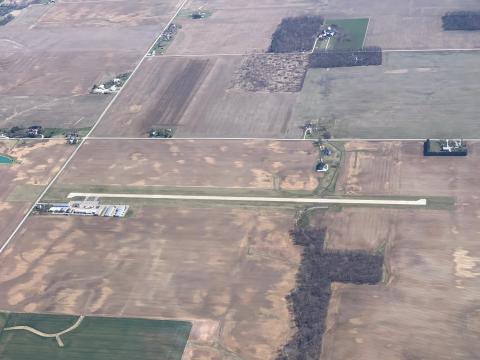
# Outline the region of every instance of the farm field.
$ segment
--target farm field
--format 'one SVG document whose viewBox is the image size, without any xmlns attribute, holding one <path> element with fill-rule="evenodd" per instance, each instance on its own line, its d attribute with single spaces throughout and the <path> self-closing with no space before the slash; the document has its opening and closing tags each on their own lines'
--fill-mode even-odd
<svg viewBox="0 0 480 360">
<path fill-rule="evenodd" d="M 296 93 L 286 93 L 248 92 L 232 88 L 236 73 L 240 68 L 243 57 L 203 57 L 187 58 L 165 57 L 158 56 L 147 60 L 111 109 L 94 133 L 95 136 L 147 137 L 147 132 L 156 127 L 176 128 L 174 137 L 227 137 L 231 138 L 252 137 L 289 137 L 298 138 L 303 134 L 300 125 L 292 119 L 292 110 L 297 97 Z"/>
<path fill-rule="evenodd" d="M 340 31 L 330 40 L 323 41 L 317 45 L 317 48 L 327 49 L 327 42 L 328 44 L 328 49 L 331 50 L 358 49 L 362 48 L 365 40 L 369 19 L 367 18 L 360 19 L 326 19 L 325 25 L 335 25 Z"/>
<path fill-rule="evenodd" d="M 432 210 L 394 209 L 386 211 L 375 209 L 345 209 L 335 212 L 318 213 L 313 216 L 314 225 L 327 227 L 326 247 L 330 249 L 385 249 L 386 280 L 383 284 L 369 285 L 334 284 L 323 345 L 322 359 L 370 359 L 375 358 L 406 359 L 414 355 L 430 359 L 473 359 L 480 350 L 475 340 L 480 332 L 480 325 L 476 300 L 480 294 L 479 262 L 480 248 L 475 239 L 480 231 L 478 220 L 480 205 L 476 183 L 479 172 L 475 166 L 480 153 L 478 143 L 469 143 L 469 155 L 465 158 L 422 157 L 422 143 L 410 142 L 392 142 L 378 143 L 356 142 L 345 144 L 346 156 L 344 171 L 337 184 L 338 191 L 353 194 L 422 194 L 454 197 L 456 202 L 455 208 Z M 373 183 L 374 177 L 382 180 Z M 387 184 L 383 188 L 379 182 Z"/>
<path fill-rule="evenodd" d="M 480 126 L 474 121 L 477 99 L 475 90 L 480 76 L 479 68 L 480 58 L 477 53 L 385 53 L 383 65 L 353 68 L 337 68 L 326 71 L 319 69 L 310 69 L 307 73 L 304 87 L 295 106 L 292 117 L 299 123 L 318 120 L 329 128 L 336 138 L 441 138 L 446 137 L 471 138 L 480 137 Z"/>
<path fill-rule="evenodd" d="M 3 266 L 0 270 L 0 308 L 13 311 L 48 312 L 71 314 L 83 313 L 133 317 L 152 315 L 160 318 L 193 320 L 192 336 L 187 347 L 188 359 L 223 359 L 236 356 L 246 359 L 274 359 L 276 352 L 291 334 L 290 316 L 285 297 L 294 286 L 299 257 L 299 249 L 291 243 L 288 233 L 293 221 L 293 213 L 270 210 L 193 208 L 186 206 L 178 209 L 143 207 L 133 216 L 121 220 L 101 218 L 32 216 L 17 238 L 0 257 Z"/>
<path fill-rule="evenodd" d="M 178 321 L 127 318 L 87 317 L 80 320 L 78 316 L 68 315 L 56 315 L 21 313 L 0 313 L 0 358 L 7 360 L 19 360 L 65 358 L 76 360 L 90 359 L 95 360 L 150 359 L 181 360 L 182 356 L 191 328 L 191 323 Z M 79 320 L 79 326 L 66 333 L 60 337 L 64 347 L 59 346 L 54 338 L 43 338 L 25 330 L 5 330 L 11 327 L 20 326 L 29 326 L 34 329 L 48 333 L 58 333 L 69 328 Z"/>
<path fill-rule="evenodd" d="M 291 1 L 279 3 L 270 0 L 258 2 L 242 2 L 242 6 L 222 0 L 207 3 L 202 0 L 195 0 L 186 5 L 190 9 L 207 8 L 212 12 L 212 16 L 205 20 L 186 22 L 181 32 L 169 51 L 170 54 L 186 54 L 241 53 L 267 49 L 269 42 L 269 37 L 282 17 L 299 15 L 313 11 L 322 15 L 327 19 L 360 18 L 370 18 L 365 46 L 380 46 L 385 49 L 430 49 L 453 48 L 480 48 L 480 38 L 474 32 L 443 32 L 441 18 L 447 11 L 458 10 L 478 10 L 478 3 L 474 0 L 463 1 L 457 0 L 429 0 L 421 2 L 401 2 L 390 0 L 380 2 L 345 0 L 333 1 Z"/>
<path fill-rule="evenodd" d="M 310 5 L 300 5 L 292 6 L 288 4 L 282 4 L 264 5 L 260 4 L 230 7 L 225 5 L 208 4 L 204 7 L 212 11 L 212 15 L 205 19 L 198 20 L 177 18 L 177 22 L 183 26 L 181 30 L 167 52 L 168 55 L 213 54 L 249 54 L 255 52 L 265 52 L 269 47 L 272 34 L 283 17 L 296 16 L 308 12 L 315 11 L 317 7 Z"/>
<path fill-rule="evenodd" d="M 424 0 L 420 1 L 326 0 L 59 0 L 47 5 L 36 4 L 14 12 L 15 19 L 0 27 L 0 128 L 37 125 L 56 130 L 83 129 L 79 137 L 46 139 L 0 140 L 0 360 L 346 360 L 480 360 L 480 190 L 480 140 L 478 113 L 478 88 L 480 81 L 480 31 L 443 31 L 441 17 L 451 10 L 480 11 L 478 0 Z M 328 43 L 328 49 L 349 50 L 371 45 L 383 48 L 383 65 L 319 68 L 314 67 L 367 63 L 356 54 L 320 59 L 310 53 L 322 21 L 342 28 Z M 468 157 L 423 156 L 423 138 L 467 138 Z M 119 95 L 89 94 L 105 91 L 104 85 Z M 0 17 L 8 1 L 0 1 Z M 379 52 L 371 60 L 381 64 Z M 41 195 L 40 204 L 27 213 Z"/>
<path fill-rule="evenodd" d="M 69 187 L 73 191 L 84 186 L 106 185 L 123 187 L 128 186 L 142 189 L 155 187 L 160 190 L 164 187 L 195 188 L 200 191 L 204 188 L 225 188 L 252 191 L 256 189 L 313 191 L 318 184 L 317 179 L 322 176 L 314 172 L 314 168 L 320 151 L 309 142 L 231 141 L 226 144 L 217 140 L 170 140 L 160 141 L 147 139 L 143 141 L 127 140 L 118 141 L 112 140 L 89 140 L 59 179 L 56 185 Z"/>
<path fill-rule="evenodd" d="M 393 0 L 388 0 L 380 2 L 374 2 L 367 0 L 341 0 L 328 2 L 321 7 L 321 12 L 327 19 L 354 18 L 370 18 L 365 46 L 380 46 L 384 49 L 409 49 L 476 48 L 480 47 L 480 37 L 472 32 L 443 32 L 441 18 L 447 11 L 458 10 L 478 10 L 478 2 L 471 0 L 464 1 L 456 0 L 447 0 L 406 1 L 400 2 Z"/>
<path fill-rule="evenodd" d="M 23 10 L 17 18 L 6 25 L 0 27 L 0 111 L 0 127 L 37 124 L 46 127 L 79 128 L 91 126 L 105 108 L 111 96 L 94 96 L 88 94 L 93 84 L 108 80 L 121 73 L 131 70 L 150 45 L 174 12 L 176 1 L 137 1 L 98 1 L 94 3 L 70 2 L 60 2 L 46 6 L 42 5 L 35 5 Z"/>
<path fill-rule="evenodd" d="M 4 140 L 0 141 L 0 154 L 9 156 L 16 161 L 11 164 L 0 164 L 0 172 L 2 179 L 0 186 L 0 237 L 2 244 L 8 237 L 18 223 L 36 198 L 58 170 L 73 149 L 64 143 L 63 139 L 59 141 L 54 140 L 44 141 L 31 141 L 24 144 L 11 140 Z"/>
</svg>

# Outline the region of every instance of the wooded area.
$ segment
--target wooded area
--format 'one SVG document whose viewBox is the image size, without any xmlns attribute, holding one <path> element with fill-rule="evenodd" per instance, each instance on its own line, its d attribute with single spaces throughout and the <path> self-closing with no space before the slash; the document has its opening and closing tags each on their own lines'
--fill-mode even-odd
<svg viewBox="0 0 480 360">
<path fill-rule="evenodd" d="M 296 289 L 288 296 L 289 305 L 293 313 L 297 332 L 281 351 L 277 358 L 279 360 L 303 360 L 320 358 L 322 341 L 331 293 L 331 282 L 345 282 L 357 284 L 374 284 L 381 281 L 383 269 L 383 253 L 370 253 L 363 251 L 334 251 L 324 250 L 324 243 L 326 230 L 318 228 L 297 228 L 291 231 L 291 237 L 295 244 L 304 247 L 300 269 L 297 275 L 297 282 Z"/>
<path fill-rule="evenodd" d="M 279 53 L 298 52 L 309 51 L 312 49 L 316 39 L 319 35 L 321 31 L 321 27 L 324 22 L 324 18 L 321 16 L 302 16 L 300 17 L 291 17 L 283 19 L 272 36 L 272 40 L 268 52 Z"/>
<path fill-rule="evenodd" d="M 320 50 L 316 51 L 310 55 L 310 67 L 315 68 L 322 68 L 345 67 L 357 66 L 382 65 L 382 48 L 373 46 L 371 47 L 367 47 L 357 50 Z"/>
<path fill-rule="evenodd" d="M 448 31 L 451 30 L 465 30 L 469 31 L 480 30 L 480 11 L 457 11 L 451 12 L 445 14 L 442 18 L 443 25 L 443 29 Z"/>
</svg>

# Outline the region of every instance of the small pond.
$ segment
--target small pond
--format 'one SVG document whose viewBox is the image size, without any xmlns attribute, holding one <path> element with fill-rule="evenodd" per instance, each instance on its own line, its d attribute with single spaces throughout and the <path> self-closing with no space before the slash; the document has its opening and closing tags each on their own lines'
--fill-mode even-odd
<svg viewBox="0 0 480 360">
<path fill-rule="evenodd" d="M 10 157 L 4 155 L 0 155 L 0 164 L 10 164 L 14 162 L 14 159 Z"/>
</svg>

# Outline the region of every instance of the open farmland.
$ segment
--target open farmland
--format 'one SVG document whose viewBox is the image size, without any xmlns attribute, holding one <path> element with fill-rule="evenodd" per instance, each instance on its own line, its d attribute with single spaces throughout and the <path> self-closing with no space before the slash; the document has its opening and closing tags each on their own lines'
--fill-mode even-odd
<svg viewBox="0 0 480 360">
<path fill-rule="evenodd" d="M 248 54 L 254 52 L 265 52 L 270 45 L 271 37 L 277 26 L 286 17 L 296 16 L 316 11 L 317 7 L 313 2 L 300 3 L 292 1 L 285 1 L 273 3 L 265 1 L 245 4 L 232 3 L 223 0 L 206 4 L 198 1 L 193 1 L 187 7 L 194 10 L 198 4 L 212 12 L 208 18 L 199 20 L 177 17 L 177 22 L 182 25 L 182 28 L 169 48 L 167 54 L 172 55 L 207 54 Z"/>
<path fill-rule="evenodd" d="M 480 127 L 477 98 L 480 81 L 480 32 L 442 30 L 442 16 L 451 11 L 480 11 L 478 0 L 371 1 L 367 0 L 59 0 L 47 6 L 32 5 L 15 13 L 16 18 L 0 28 L 0 127 L 41 125 L 45 128 L 82 129 L 82 136 L 65 139 L 0 140 L 0 360 L 418 360 L 480 360 L 480 189 L 480 139 Z M 468 157 L 424 156 L 422 138 L 444 138 L 434 143 L 447 153 L 454 138 L 467 138 Z M 323 19 L 342 28 L 329 41 L 331 51 L 312 50 Z"/>
<path fill-rule="evenodd" d="M 125 191 L 125 187 L 138 191 L 160 192 L 164 189 L 187 188 L 195 192 L 206 191 L 214 191 L 219 188 L 229 189 L 230 193 L 237 191 L 245 193 L 264 190 L 312 192 L 318 186 L 318 180 L 324 175 L 313 172 L 319 154 L 318 149 L 309 142 L 231 141 L 227 143 L 215 140 L 202 141 L 192 140 L 171 140 L 159 141 L 147 139 L 143 141 L 127 140 L 118 141 L 112 140 L 89 140 L 52 189 L 53 194 L 61 189 L 76 191 L 97 185 L 110 187 L 111 191 Z"/>
<path fill-rule="evenodd" d="M 297 95 L 293 93 L 254 93 L 232 88 L 235 74 L 241 67 L 243 57 L 205 57 L 183 58 L 158 56 L 147 59 L 95 132 L 94 136 L 137 136 L 144 137 L 154 127 L 176 128 L 174 137 L 301 137 L 302 131 L 292 118 L 292 111 Z"/>
<path fill-rule="evenodd" d="M 176 1 L 161 2 L 131 1 L 99 1 L 94 3 L 68 2 L 64 1 L 46 6 L 31 6 L 22 10 L 18 17 L 0 29 L 0 127 L 37 124 L 47 127 L 82 128 L 92 125 L 104 109 L 111 97 L 89 95 L 88 93 L 93 84 L 105 81 L 121 73 L 131 70 L 173 14 Z"/>
<path fill-rule="evenodd" d="M 0 173 L 1 177 L 0 188 L 0 237 L 2 244 L 8 237 L 18 223 L 36 198 L 58 170 L 73 148 L 65 145 L 63 141 L 34 141 L 23 143 L 11 140 L 2 140 L 0 143 L 0 154 L 9 156 L 16 160 L 11 164 L 0 164 Z"/>
<path fill-rule="evenodd" d="M 474 0 L 440 0 L 408 1 L 385 0 L 380 2 L 367 0 L 340 0 L 336 1 L 330 1 L 322 7 L 321 13 L 328 19 L 351 18 L 370 18 L 365 46 L 379 46 L 385 49 L 410 49 L 471 48 L 480 47 L 480 37 L 476 34 L 461 32 L 444 32 L 442 28 L 442 17 L 446 12 L 454 10 L 478 10 L 478 2 Z"/>
<path fill-rule="evenodd" d="M 477 99 L 476 88 L 480 79 L 480 56 L 476 53 L 385 53 L 382 66 L 350 68 L 337 68 L 327 71 L 320 69 L 310 69 L 307 73 L 303 89 L 294 110 L 293 117 L 298 122 L 318 121 L 329 128 L 334 136 L 340 138 L 405 138 L 480 137 L 480 124 L 475 121 Z"/>
<path fill-rule="evenodd" d="M 213 15 L 205 23 L 193 22 L 191 26 L 185 27 L 183 32 L 184 40 L 179 37 L 175 45 L 179 53 L 210 53 L 227 52 L 243 53 L 254 48 L 265 50 L 269 44 L 270 36 L 282 17 L 295 16 L 315 12 L 329 19 L 370 18 L 365 46 L 379 46 L 385 49 L 480 48 L 480 38 L 478 34 L 452 31 L 446 32 L 442 30 L 442 17 L 447 11 L 462 10 L 478 10 L 478 0 L 444 0 L 404 1 L 387 0 L 383 1 L 358 0 L 316 1 L 288 1 L 282 5 L 275 1 L 269 0 L 242 2 L 242 6 L 223 0 L 210 1 L 194 0 L 187 6 L 192 9 L 203 6 L 213 11 Z M 274 18 L 272 9 L 279 7 L 287 10 L 276 18 L 277 22 L 268 20 L 269 26 L 252 24 L 248 17 L 243 18 L 243 23 L 248 24 L 244 29 L 242 25 L 236 23 L 236 18 L 242 18 L 244 14 L 249 14 L 252 19 L 261 19 L 260 15 L 269 18 Z M 206 24 L 215 17 L 215 12 L 220 12 L 217 18 L 229 23 L 225 24 L 225 31 L 218 26 Z M 209 35 L 199 41 L 198 35 L 207 29 Z M 223 39 L 236 39 L 228 44 Z M 240 39 L 235 36 L 239 33 L 245 34 Z M 261 34 L 263 41 L 258 35 L 252 36 L 252 34 Z M 235 44 L 240 51 L 235 52 Z M 253 44 L 248 46 L 241 46 L 247 43 Z M 258 13 L 252 15 L 253 9 Z M 188 49 L 194 49 L 199 52 L 194 52 Z M 222 35 L 217 39 L 217 34 Z M 237 17 L 232 21 L 233 16 Z"/>
<path fill-rule="evenodd" d="M 32 216 L 17 238 L 0 257 L 2 265 L 0 272 L 0 308 L 14 311 L 47 312 L 74 314 L 82 313 L 132 317 L 154 315 L 158 318 L 186 319 L 194 321 L 192 337 L 187 350 L 190 359 L 222 359 L 240 357 L 244 359 L 274 359 L 276 352 L 291 335 L 290 317 L 285 297 L 294 286 L 300 251 L 290 241 L 288 231 L 292 225 L 292 213 L 267 210 L 234 210 L 184 207 L 179 209 L 144 207 L 133 216 L 118 221 L 104 218 Z"/>
<path fill-rule="evenodd" d="M 0 313 L 0 358 L 8 360 L 20 360 L 66 358 L 73 360 L 152 360 L 160 358 L 166 360 L 180 360 L 182 356 L 191 328 L 191 324 L 187 322 L 177 321 L 123 318 L 89 317 L 81 318 L 71 315 L 52 315 L 21 313 Z M 33 329 L 51 334 L 59 333 L 72 328 L 78 323 L 78 327 L 60 336 L 61 346 L 57 345 L 55 339 L 42 337 L 25 330 L 8 330 L 9 328 L 19 326 L 28 326 Z"/>
<path fill-rule="evenodd" d="M 395 359 L 409 359 L 415 356 L 430 359 L 474 359 L 480 350 L 476 339 L 480 333 L 479 312 L 477 302 L 480 291 L 479 265 L 480 249 L 476 239 L 480 230 L 478 219 L 480 204 L 476 182 L 480 172 L 475 165 L 480 155 L 478 143 L 469 143 L 469 155 L 465 158 L 422 157 L 422 143 L 416 142 L 371 143 L 357 142 L 345 145 L 346 161 L 344 172 L 337 185 L 339 191 L 358 195 L 363 194 L 413 195 L 418 194 L 454 197 L 457 202 L 455 208 L 428 210 L 393 209 L 380 212 L 375 209 L 343 209 L 339 212 L 318 213 L 312 216 L 312 223 L 327 230 L 326 245 L 328 249 L 385 249 L 385 282 L 378 285 L 361 286 L 346 284 L 334 284 L 323 345 L 322 359 L 370 359 L 374 358 Z M 380 187 L 378 183 L 372 183 L 372 178 L 380 178 L 388 186 Z"/>
</svg>

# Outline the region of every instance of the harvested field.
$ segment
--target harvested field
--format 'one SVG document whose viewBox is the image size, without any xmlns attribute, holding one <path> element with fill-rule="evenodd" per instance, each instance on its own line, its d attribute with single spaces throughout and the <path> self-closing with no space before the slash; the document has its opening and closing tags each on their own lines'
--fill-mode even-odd
<svg viewBox="0 0 480 360">
<path fill-rule="evenodd" d="M 423 156 L 422 142 L 373 143 L 346 143 L 346 165 L 337 185 L 338 191 L 353 194 L 418 195 L 455 197 L 456 207 L 442 210 L 430 210 L 393 209 L 381 214 L 375 209 L 343 209 L 339 212 L 316 213 L 312 220 L 318 226 L 328 226 L 327 249 L 385 249 L 386 279 L 384 284 L 369 286 L 354 286 L 346 284 L 334 284 L 323 345 L 322 359 L 410 359 L 415 356 L 428 359 L 474 359 L 480 348 L 475 340 L 480 334 L 477 299 L 480 295 L 480 247 L 476 239 L 480 230 L 478 215 L 480 211 L 480 198 L 476 185 L 480 172 L 476 166 L 480 152 L 479 143 L 469 143 L 469 155 L 464 158 L 436 158 Z"/>
<path fill-rule="evenodd" d="M 287 92 L 296 92 L 301 91 L 308 65 L 308 59 L 306 55 L 302 54 L 289 54 L 285 55 L 279 54 L 269 54 L 262 55 L 258 54 L 249 56 L 245 58 L 239 71 L 237 72 L 233 87 L 239 89 L 250 91 Z"/>
<path fill-rule="evenodd" d="M 177 3 L 173 1 L 161 1 L 157 0 L 149 1 L 142 0 L 133 2 L 126 0 L 115 1 L 111 2 L 107 1 L 99 1 L 86 4 L 81 2 L 67 0 L 57 4 L 41 18 L 35 26 L 40 28 L 64 26 L 66 22 L 73 27 L 104 27 L 113 28 L 121 26 L 123 28 L 148 27 L 146 26 L 156 27 L 158 32 L 161 27 L 159 25 L 165 22 L 168 18 L 168 11 L 171 11 Z"/>
<path fill-rule="evenodd" d="M 309 142 L 230 141 L 226 144 L 221 141 L 211 140 L 201 141 L 189 140 L 141 141 L 89 140 L 58 180 L 58 186 L 65 186 L 76 192 L 83 186 L 101 185 L 138 187 L 156 187 L 160 190 L 163 187 L 235 188 L 249 190 L 261 189 L 280 190 L 298 190 L 313 191 L 317 185 L 317 179 L 322 176 L 314 172 L 315 163 L 318 157 L 318 150 Z"/>
<path fill-rule="evenodd" d="M 379 46 L 385 49 L 408 49 L 471 48 L 480 47 L 480 36 L 472 34 L 444 32 L 442 28 L 442 17 L 446 12 L 454 10 L 478 10 L 478 2 L 474 0 L 444 0 L 404 1 L 400 2 L 393 0 L 389 0 L 378 2 L 373 2 L 369 0 L 341 0 L 337 1 L 330 1 L 321 11 L 326 18 L 370 18 L 365 45 L 370 46 Z"/>
<path fill-rule="evenodd" d="M 429 53 L 415 54 L 385 53 L 382 66 L 375 66 L 351 68 L 337 68 L 327 71 L 320 69 L 310 69 L 307 73 L 303 89 L 293 112 L 293 118 L 297 121 L 305 122 L 318 120 L 329 128 L 334 136 L 340 138 L 449 138 L 480 137 L 480 124 L 475 121 L 477 100 L 476 91 L 480 76 L 480 56 L 476 53 Z"/>
<path fill-rule="evenodd" d="M 292 224 L 292 213 L 254 210 L 234 210 L 199 208 L 166 209 L 145 207 L 131 217 L 116 221 L 111 219 L 71 217 L 61 218 L 36 216 L 29 218 L 26 225 L 17 238 L 0 257 L 3 266 L 0 270 L 1 309 L 21 311 L 98 314 L 136 317 L 154 313 L 156 317 L 194 320 L 194 335 L 188 351 L 192 359 L 197 359 L 207 352 L 215 359 L 238 356 L 244 359 L 273 359 L 276 352 L 292 334 L 291 319 L 285 298 L 294 286 L 295 276 L 300 259 L 299 249 L 290 242 L 288 231 Z"/>
<path fill-rule="evenodd" d="M 183 38 L 178 38 L 169 50 L 169 54 L 189 54 L 240 53 L 251 52 L 255 50 L 265 51 L 270 43 L 271 35 L 282 18 L 306 14 L 319 13 L 327 19 L 339 19 L 370 18 L 365 46 L 379 46 L 385 49 L 426 49 L 457 48 L 480 48 L 480 38 L 479 34 L 452 31 L 446 32 L 442 30 L 442 17 L 446 12 L 458 10 L 475 11 L 479 10 L 477 0 L 446 0 L 402 1 L 389 0 L 378 2 L 368 0 L 308 1 L 288 1 L 281 4 L 274 0 L 250 1 L 243 1 L 242 6 L 223 0 L 210 1 L 196 0 L 187 5 L 192 10 L 203 5 L 214 13 L 203 23 L 192 21 L 188 24 L 184 24 Z"/>
<path fill-rule="evenodd" d="M 395 216 L 394 227 L 396 236 L 387 245 L 386 258 L 389 279 L 386 284 L 364 287 L 341 284 L 335 285 L 330 305 L 322 359 L 342 359 L 354 357 L 359 360 L 380 357 L 390 359 L 408 359 L 415 355 L 423 358 L 442 359 L 474 359 L 480 350 L 476 339 L 480 332 L 478 317 L 478 300 L 480 285 L 478 275 L 480 249 L 473 239 L 480 229 L 471 208 L 468 212 L 460 210 L 452 214 L 446 211 L 403 211 Z M 478 201 L 474 208 L 478 209 Z"/>
<path fill-rule="evenodd" d="M 23 10 L 19 16 L 7 25 L 0 28 L 0 127 L 37 124 L 47 127 L 80 128 L 92 125 L 111 98 L 107 96 L 93 96 L 87 94 L 92 85 L 132 69 L 173 13 L 176 1 L 161 2 L 127 1 L 100 1 L 93 3 L 77 2 L 73 3 L 63 2 L 45 6 L 32 6 Z"/>
<path fill-rule="evenodd" d="M 20 221 L 31 204 L 41 192 L 48 182 L 59 169 L 62 164 L 73 148 L 67 145 L 63 141 L 33 141 L 23 144 L 21 142 L 2 140 L 0 143 L 0 154 L 8 155 L 16 160 L 13 164 L 0 164 L 0 174 L 2 179 L 0 185 L 0 244 L 3 244 L 16 226 Z"/>
<path fill-rule="evenodd" d="M 168 49 L 167 54 L 172 55 L 205 54 L 248 54 L 254 52 L 265 52 L 269 47 L 272 35 L 276 28 L 283 18 L 302 14 L 312 9 L 312 5 L 283 6 L 278 4 L 272 5 L 266 5 L 255 3 L 254 5 L 242 4 L 240 8 L 236 3 L 233 7 L 222 0 L 222 4 L 212 4 L 208 3 L 207 7 L 212 10 L 212 15 L 202 21 L 178 18 L 177 21 L 182 25 L 182 29 Z M 196 8 L 190 4 L 188 8 Z"/>
<path fill-rule="evenodd" d="M 292 109 L 296 99 L 296 94 L 288 93 L 253 93 L 231 88 L 236 73 L 241 67 L 242 57 L 201 57 L 187 58 L 165 57 L 158 56 L 147 59 L 94 133 L 95 136 L 147 136 L 147 132 L 153 127 L 176 127 L 175 137 L 299 137 L 303 133 L 292 117 Z"/>
<path fill-rule="evenodd" d="M 98 127 L 96 134 L 101 134 L 107 131 L 115 133 L 120 132 L 124 135 L 132 135 L 147 136 L 147 132 L 156 127 L 176 127 L 190 104 L 196 92 L 211 69 L 211 65 L 207 59 L 169 59 L 149 58 L 144 64 L 141 70 L 132 80 L 129 87 L 122 94 L 102 123 Z M 113 128 L 112 123 L 116 124 Z"/>
<path fill-rule="evenodd" d="M 357 207 L 353 208 L 344 207 L 339 211 L 328 211 L 313 215 L 310 221 L 314 228 L 325 228 L 325 246 L 330 249 L 339 250 L 351 250 L 360 249 L 373 252 L 379 250 L 387 243 L 393 240 L 395 235 L 394 228 L 394 220 L 398 213 L 398 209 L 362 208 Z"/>
<path fill-rule="evenodd" d="M 423 142 L 352 142 L 345 145 L 345 163 L 337 184 L 337 191 L 344 194 L 355 195 L 400 195 L 423 196 L 455 196 L 460 203 L 474 196 L 474 184 L 480 173 L 476 165 L 480 152 L 480 142 L 468 142 L 468 156 L 459 158 L 441 157 L 423 157 Z"/>
<path fill-rule="evenodd" d="M 49 359 L 64 357 L 74 360 L 156 360 L 160 358 L 166 360 L 181 360 L 182 356 L 192 325 L 188 322 L 178 321 L 123 318 L 87 317 L 81 319 L 77 316 L 65 315 L 54 315 L 23 313 L 1 313 L 0 318 L 0 355 L 3 359 L 16 360 Z M 60 339 L 62 347 L 57 346 L 54 339 L 43 338 L 23 330 L 6 330 L 16 326 L 28 326 L 40 331 L 51 333 L 57 333 L 69 328 L 79 320 L 79 326 L 71 331 L 62 335 Z"/>
</svg>

